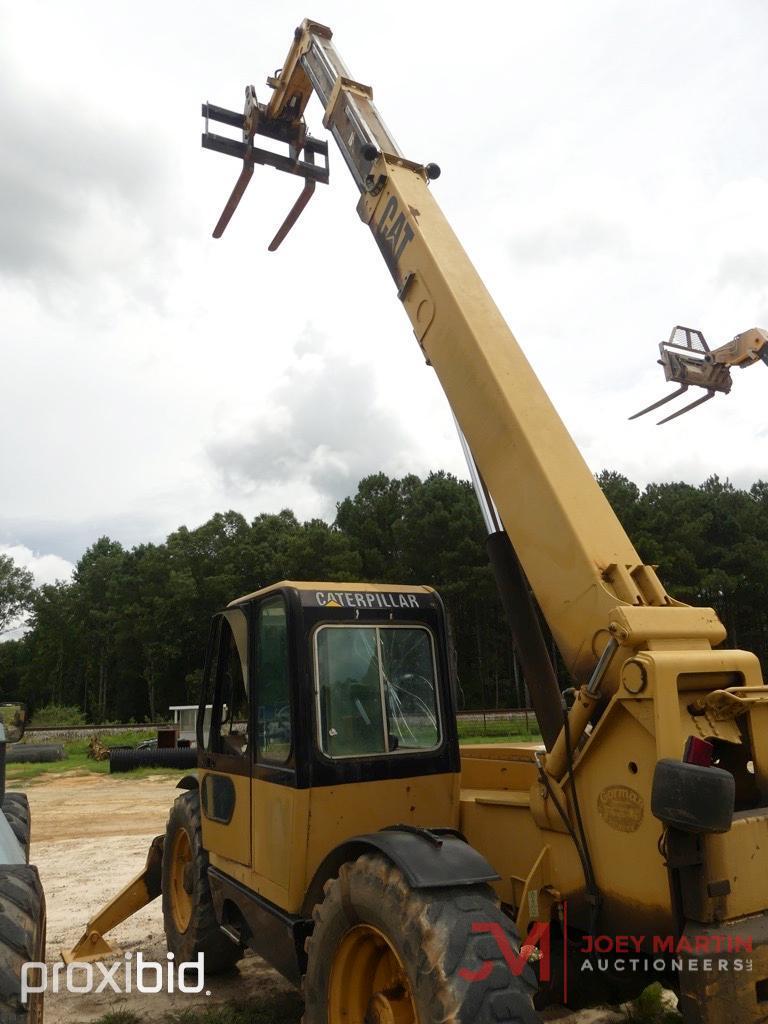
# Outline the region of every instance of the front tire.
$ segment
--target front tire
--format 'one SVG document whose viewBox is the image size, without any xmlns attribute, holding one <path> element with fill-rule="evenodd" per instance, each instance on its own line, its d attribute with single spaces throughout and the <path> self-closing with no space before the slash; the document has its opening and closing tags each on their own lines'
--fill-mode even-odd
<svg viewBox="0 0 768 1024">
<path fill-rule="evenodd" d="M 199 792 L 194 790 L 180 795 L 172 806 L 167 824 L 163 848 L 162 873 L 162 901 L 165 932 L 169 951 L 173 953 L 177 962 L 195 961 L 200 953 L 204 953 L 205 973 L 214 974 L 231 969 L 244 955 L 243 949 L 235 944 L 221 931 L 216 917 L 208 880 L 208 856 L 202 845 Z"/>
<path fill-rule="evenodd" d="M 30 995 L 26 1005 L 21 1002 L 22 964 L 30 962 L 45 963 L 46 912 L 44 896 L 36 866 L 17 865 L 0 867 L 0 1024 L 41 1024 L 43 1017 L 43 996 L 41 992 Z M 40 988 L 39 968 L 28 976 L 30 983 Z"/>
<path fill-rule="evenodd" d="M 376 1021 L 382 1024 L 437 1024 L 449 1020 L 461 1024 L 536 1024 L 539 1020 L 531 1002 L 537 984 L 528 964 L 518 976 L 509 968 L 492 935 L 472 931 L 473 923 L 498 923 L 518 953 L 519 943 L 513 922 L 500 911 L 493 891 L 485 885 L 413 891 L 399 869 L 380 855 L 366 854 L 340 868 L 339 877 L 326 883 L 323 901 L 313 910 L 314 929 L 306 944 L 308 963 L 304 984 L 305 1024 L 336 1024 L 338 1020 Z M 472 981 L 462 974 L 462 970 L 484 976 Z"/>
</svg>

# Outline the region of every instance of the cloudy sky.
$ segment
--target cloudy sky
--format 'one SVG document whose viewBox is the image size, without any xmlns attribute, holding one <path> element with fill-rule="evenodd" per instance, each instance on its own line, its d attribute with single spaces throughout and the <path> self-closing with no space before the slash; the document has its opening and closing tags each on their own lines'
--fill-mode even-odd
<svg viewBox="0 0 768 1024">
<path fill-rule="evenodd" d="M 0 548 L 34 569 L 39 580 L 63 577 L 88 544 L 105 533 L 128 544 L 161 538 L 181 523 L 194 527 L 215 511 L 234 508 L 249 516 L 291 505 L 300 517 L 333 516 L 334 505 L 367 472 L 465 471 L 446 402 L 422 359 L 378 252 L 355 213 L 356 191 L 338 154 L 331 150 L 331 174 L 277 255 L 265 248 L 300 188 L 296 181 L 261 168 L 222 241 L 210 233 L 238 171 L 237 161 L 200 149 L 202 99 L 240 110 L 246 83 L 266 100 L 265 77 L 281 65 L 295 26 L 306 14 L 328 24 L 354 77 L 373 85 L 378 106 L 407 157 L 440 163 L 444 174 L 432 188 L 594 470 L 612 467 L 637 480 L 700 480 L 715 472 L 743 485 L 768 475 L 766 411 L 768 376 L 762 366 L 736 374 L 733 393 L 664 428 L 626 417 L 670 389 L 655 362 L 658 344 L 676 322 L 702 328 L 713 345 L 768 319 L 768 101 L 763 81 L 768 8 L 761 0 L 667 2 L 478 2 L 457 12 L 444 3 L 390 1 L 384 8 L 322 0 L 311 10 L 291 2 L 53 2 L 0 0 L 0 95 L 4 117 L 0 158 L 0 329 L 2 359 Z M 320 109 L 309 108 L 310 128 L 322 135 Z"/>
</svg>

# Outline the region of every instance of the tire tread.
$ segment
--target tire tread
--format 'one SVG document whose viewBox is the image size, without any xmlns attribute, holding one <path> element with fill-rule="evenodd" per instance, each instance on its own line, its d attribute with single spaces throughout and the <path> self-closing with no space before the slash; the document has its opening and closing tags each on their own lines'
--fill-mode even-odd
<svg viewBox="0 0 768 1024">
<path fill-rule="evenodd" d="M 0 867 L 0 1024 L 41 1024 L 43 1011 L 42 994 L 32 996 L 25 1007 L 21 1002 L 21 972 L 23 963 L 31 961 L 45 961 L 45 929 L 46 921 L 44 896 L 36 866 L 15 865 Z"/>
<path fill-rule="evenodd" d="M 29 862 L 31 831 L 31 815 L 28 799 L 25 793 L 12 792 L 5 794 L 0 810 L 5 816 L 11 829 L 24 850 L 26 862 Z"/>
<path fill-rule="evenodd" d="M 356 914 L 366 915 L 370 906 L 389 905 L 388 916 L 399 924 L 398 933 L 390 936 L 410 974 L 420 1024 L 439 1024 L 446 1021 L 459 1024 L 537 1024 L 540 1020 L 532 1001 L 537 987 L 534 973 L 528 964 L 518 976 L 511 971 L 491 934 L 471 930 L 476 921 L 499 923 L 515 950 L 520 950 L 515 924 L 501 910 L 493 890 L 486 885 L 413 891 L 398 868 L 379 854 L 364 854 L 355 861 L 342 865 L 337 878 L 324 888 L 324 898 L 312 911 L 315 928 L 306 943 L 308 962 L 305 983 L 306 1008 L 304 1024 L 327 1024 L 327 991 L 334 952 L 343 931 L 354 925 Z M 460 975 L 461 967 L 476 970 L 487 960 L 494 964 L 487 978 L 471 982 Z M 364 897 L 355 905 L 354 893 Z"/>
<path fill-rule="evenodd" d="M 205 954 L 205 969 L 208 974 L 220 973 L 232 968 L 244 956 L 244 950 L 235 944 L 221 931 L 216 916 L 208 879 L 208 855 L 203 846 L 199 792 L 191 789 L 178 796 L 172 806 L 166 828 L 162 873 L 163 913 L 168 949 L 175 954 L 177 960 L 193 961 L 201 951 Z M 193 858 L 194 897 L 192 919 L 186 932 L 180 934 L 176 928 L 169 896 L 170 856 L 173 835 L 180 828 L 185 828 L 190 836 Z"/>
</svg>

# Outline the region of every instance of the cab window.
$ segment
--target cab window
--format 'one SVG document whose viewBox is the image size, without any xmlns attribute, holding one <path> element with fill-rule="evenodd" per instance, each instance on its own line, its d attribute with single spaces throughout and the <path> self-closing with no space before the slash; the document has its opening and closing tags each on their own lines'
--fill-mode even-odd
<svg viewBox="0 0 768 1024">
<path fill-rule="evenodd" d="M 219 642 L 217 704 L 219 709 L 218 722 L 218 734 L 215 750 L 220 754 L 238 755 L 244 757 L 248 754 L 248 714 L 247 659 L 245 655 L 246 632 L 246 618 L 241 610 L 221 618 L 221 630 Z"/>
<path fill-rule="evenodd" d="M 314 641 L 320 748 L 328 756 L 335 757 L 404 753 L 436 748 L 440 741 L 440 733 L 433 640 L 429 631 L 421 627 L 328 626 L 317 629 Z"/>
<path fill-rule="evenodd" d="M 249 701 L 247 683 L 247 628 L 244 614 L 237 610 L 219 615 L 214 621 L 203 695 L 212 700 L 213 707 L 209 714 L 204 700 L 198 714 L 198 726 L 204 747 L 210 752 L 247 757 L 249 746 Z"/>
<path fill-rule="evenodd" d="M 288 631 L 286 607 L 282 595 L 265 601 L 259 607 L 256 626 L 256 671 L 258 738 L 258 756 L 260 761 L 285 763 L 290 756 L 292 740 Z"/>
</svg>

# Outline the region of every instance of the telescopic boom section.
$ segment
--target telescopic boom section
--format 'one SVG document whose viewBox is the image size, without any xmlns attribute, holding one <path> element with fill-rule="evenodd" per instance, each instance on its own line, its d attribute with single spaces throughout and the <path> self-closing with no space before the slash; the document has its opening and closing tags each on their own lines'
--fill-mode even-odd
<svg viewBox="0 0 768 1024">
<path fill-rule="evenodd" d="M 352 80 L 334 48 L 329 29 L 307 19 L 298 30 L 282 71 L 267 83 L 275 90 L 265 112 L 265 123 L 299 125 L 312 90 L 325 108 L 324 125 L 330 130 L 361 193 L 357 211 L 371 231 L 392 276 L 423 353 L 436 372 L 483 480 L 571 674 L 581 683 L 592 677 L 598 660 L 611 640 L 623 647 L 623 655 L 602 664 L 599 683 L 605 696 L 616 688 L 619 666 L 634 650 L 658 637 L 668 644 L 679 637 L 697 647 L 720 641 L 725 633 L 711 610 L 684 607 L 668 597 L 654 570 L 641 561 L 489 293 L 432 196 L 427 183 L 440 173 L 436 166 L 405 160 L 373 105 L 371 88 Z"/>
</svg>

